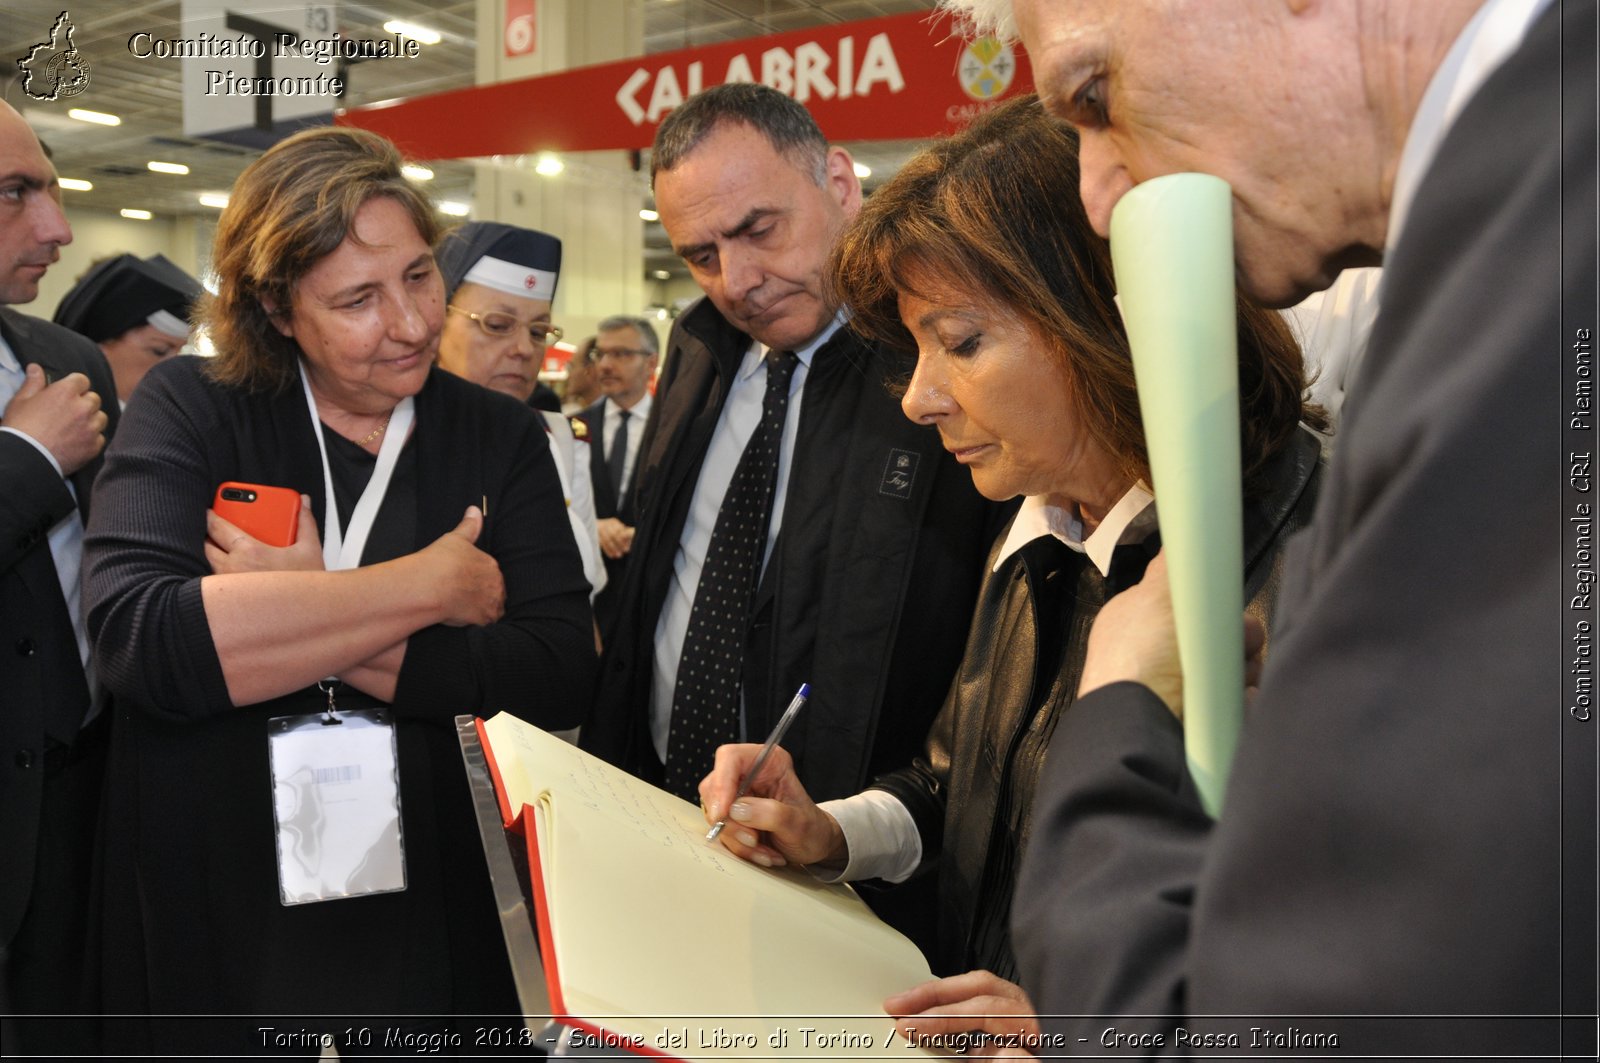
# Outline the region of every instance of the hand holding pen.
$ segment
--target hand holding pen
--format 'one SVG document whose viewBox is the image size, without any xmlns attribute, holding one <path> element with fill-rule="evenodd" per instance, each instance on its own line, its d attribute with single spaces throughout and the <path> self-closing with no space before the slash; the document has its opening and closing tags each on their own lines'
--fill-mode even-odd
<svg viewBox="0 0 1600 1063">
<path fill-rule="evenodd" d="M 790 863 L 843 866 L 847 856 L 843 835 L 834 819 L 815 805 L 796 776 L 792 759 L 778 743 L 787 727 L 781 722 L 765 745 L 741 744 L 720 746 L 712 772 L 700 784 L 700 794 L 707 821 L 716 825 L 708 836 L 742 858 L 769 868 Z"/>
<path fill-rule="evenodd" d="M 781 716 L 744 775 L 735 796 L 735 802 L 746 795 L 757 777 L 809 698 L 809 684 L 803 683 L 789 705 Z M 726 820 L 718 820 L 706 836 L 706 841 L 715 841 L 726 825 Z"/>
</svg>

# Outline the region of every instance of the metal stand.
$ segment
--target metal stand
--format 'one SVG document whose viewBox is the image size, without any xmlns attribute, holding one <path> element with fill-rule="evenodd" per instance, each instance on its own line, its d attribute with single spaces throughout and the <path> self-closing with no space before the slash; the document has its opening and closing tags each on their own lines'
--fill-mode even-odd
<svg viewBox="0 0 1600 1063">
<path fill-rule="evenodd" d="M 472 715 L 458 715 L 455 722 L 482 843 L 518 996 L 528 1031 L 539 1034 L 550 1021 L 550 1003 L 527 896 L 526 867 L 520 875 L 512 854 L 521 848 L 508 842 L 487 761 Z"/>
</svg>

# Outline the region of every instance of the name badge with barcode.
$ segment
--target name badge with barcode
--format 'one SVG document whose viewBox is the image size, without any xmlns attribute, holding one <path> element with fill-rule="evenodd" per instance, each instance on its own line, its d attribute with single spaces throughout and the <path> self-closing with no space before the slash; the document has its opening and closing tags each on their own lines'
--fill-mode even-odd
<svg viewBox="0 0 1600 1063">
<path fill-rule="evenodd" d="M 403 890 L 406 886 L 395 729 L 386 710 L 359 710 L 279 717 L 269 720 L 269 754 L 272 774 L 280 900 L 286 906 Z"/>
</svg>

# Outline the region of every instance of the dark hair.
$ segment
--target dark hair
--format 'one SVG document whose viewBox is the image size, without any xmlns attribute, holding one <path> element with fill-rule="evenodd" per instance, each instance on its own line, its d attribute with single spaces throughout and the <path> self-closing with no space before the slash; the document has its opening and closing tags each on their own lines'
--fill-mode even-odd
<svg viewBox="0 0 1600 1063">
<path fill-rule="evenodd" d="M 828 142 L 805 107 L 779 91 L 760 84 L 734 83 L 711 87 L 693 96 L 669 114 L 659 127 L 652 147 L 650 177 L 653 185 L 658 172 L 672 170 L 714 130 L 726 123 L 741 123 L 764 135 L 773 148 L 820 186 L 825 185 Z"/>
<path fill-rule="evenodd" d="M 1070 126 L 1047 115 L 1034 95 L 1017 98 L 986 113 L 965 130 L 919 153 L 872 196 L 834 249 L 829 271 L 837 298 L 852 311 L 851 326 L 868 338 L 897 351 L 914 353 L 915 346 L 898 313 L 901 292 L 928 298 L 959 290 L 1017 314 L 1047 343 L 1048 353 L 1072 379 L 1078 419 L 1131 479 L 1151 480 L 1128 342 L 1117 307 L 1108 244 L 1093 231 L 1079 197 L 1078 138 Z M 1241 298 L 1239 304 L 1241 455 L 1247 491 L 1259 493 L 1266 464 L 1291 441 L 1301 420 L 1317 429 L 1326 426 L 1321 408 L 1306 403 L 1302 353 L 1282 316 Z"/>
<path fill-rule="evenodd" d="M 659 338 L 653 325 L 647 318 L 625 315 L 613 315 L 600 321 L 596 327 L 598 333 L 624 328 L 631 328 L 637 333 L 641 347 L 650 355 L 659 353 Z"/>
<path fill-rule="evenodd" d="M 217 293 L 202 300 L 200 317 L 218 352 L 206 367 L 214 380 L 255 390 L 280 390 L 295 380 L 299 346 L 276 329 L 263 301 L 274 303 L 276 315 L 289 315 L 297 283 L 351 234 L 355 215 L 367 201 L 389 196 L 405 207 L 422 239 L 432 246 L 441 228 L 430 201 L 401 174 L 402 158 L 391 142 L 376 134 L 354 128 L 324 127 L 300 132 L 274 145 L 245 169 L 236 182 L 218 224 L 212 251 Z"/>
</svg>

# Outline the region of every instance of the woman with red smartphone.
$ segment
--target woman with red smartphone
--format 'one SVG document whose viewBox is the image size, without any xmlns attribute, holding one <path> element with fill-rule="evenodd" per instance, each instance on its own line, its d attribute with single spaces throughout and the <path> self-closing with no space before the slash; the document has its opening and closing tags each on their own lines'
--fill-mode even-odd
<svg viewBox="0 0 1600 1063">
<path fill-rule="evenodd" d="M 580 724 L 595 664 L 587 589 L 542 424 L 526 405 L 435 369 L 445 299 L 431 249 L 438 232 L 430 202 L 400 175 L 401 158 L 385 139 L 358 130 L 326 128 L 296 134 L 266 152 L 241 175 L 216 230 L 217 293 L 202 309 L 218 357 L 174 359 L 150 372 L 101 473 L 85 551 L 86 599 L 98 670 L 118 700 L 108 799 L 102 1007 L 109 1012 L 153 1017 L 110 1026 L 108 1052 L 242 1054 L 261 1048 L 257 1018 L 210 1024 L 158 1018 L 192 1013 L 293 1018 L 293 1028 L 337 1036 L 351 1016 L 519 1014 L 453 726 L 454 715 L 509 710 L 549 730 Z M 272 546 L 224 511 L 270 504 L 273 487 L 294 496 L 294 539 Z M 432 1029 L 421 1019 L 384 1021 L 420 1035 Z"/>
</svg>

